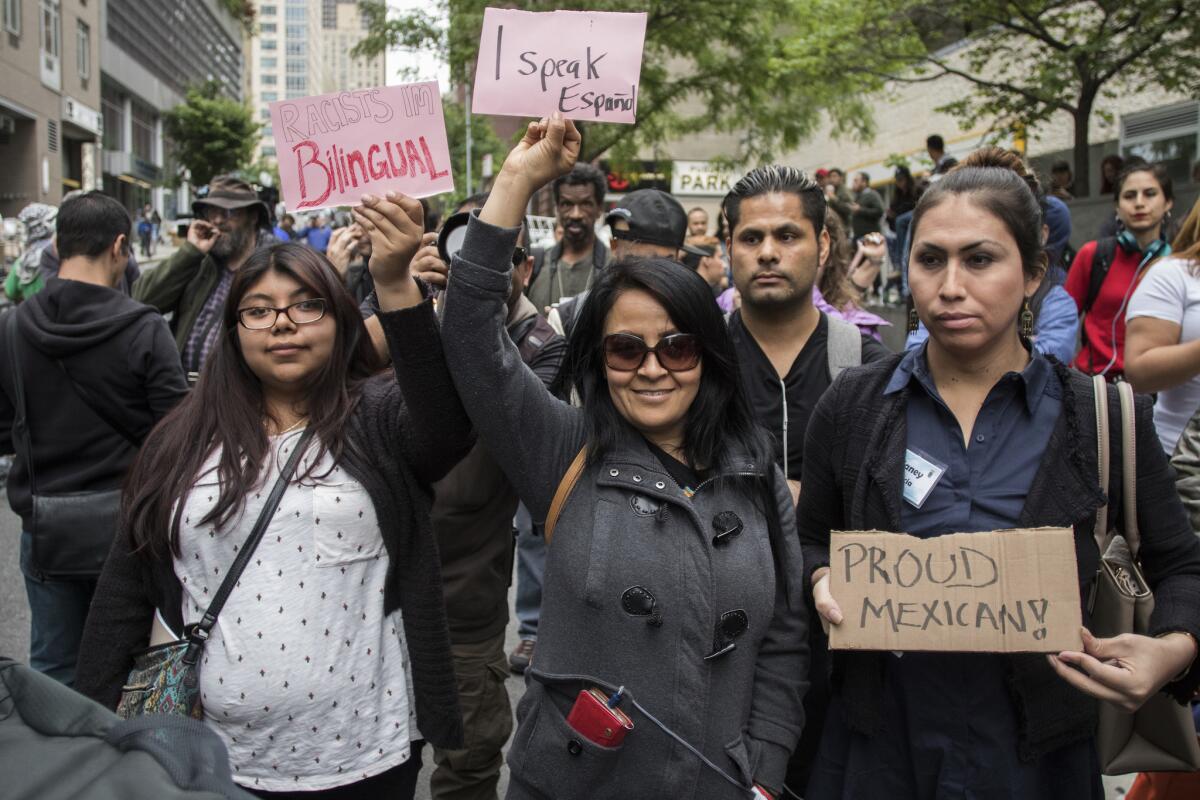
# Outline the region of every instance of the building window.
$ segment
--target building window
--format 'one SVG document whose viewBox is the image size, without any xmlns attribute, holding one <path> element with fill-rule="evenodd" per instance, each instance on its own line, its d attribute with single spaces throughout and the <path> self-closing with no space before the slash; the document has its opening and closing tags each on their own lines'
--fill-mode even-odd
<svg viewBox="0 0 1200 800">
<path fill-rule="evenodd" d="M 60 6 L 59 0 L 39 0 L 39 38 L 41 79 L 43 84 L 56 90 L 61 88 L 61 57 Z"/>
<path fill-rule="evenodd" d="M 304 93 L 307 89 L 307 82 L 305 76 L 297 76 L 289 75 L 286 79 L 286 88 L 289 95 L 295 92 Z"/>
<path fill-rule="evenodd" d="M 274 33 L 277 31 L 277 27 L 276 23 L 260 23 L 260 33 Z"/>
<path fill-rule="evenodd" d="M 14 35 L 20 35 L 21 31 L 21 0 L 4 0 L 3 9 L 3 24 L 6 31 Z"/>
<path fill-rule="evenodd" d="M 1200 152 L 1200 102 L 1190 101 L 1122 116 L 1120 147 L 1122 157 L 1136 156 L 1151 162 L 1161 163 L 1174 181 L 1186 182 Z"/>
<path fill-rule="evenodd" d="M 262 155 L 265 157 L 276 157 L 276 148 L 273 146 L 264 146 L 262 149 Z"/>
<path fill-rule="evenodd" d="M 306 41 L 301 41 L 289 40 L 286 44 L 286 55 L 298 55 L 302 56 L 306 54 L 307 50 Z"/>
<path fill-rule="evenodd" d="M 289 22 L 302 22 L 307 20 L 308 10 L 306 7 L 298 7 L 290 6 L 285 9 L 285 20 Z"/>
<path fill-rule="evenodd" d="M 277 76 L 272 74 L 268 75 L 261 75 L 261 81 L 263 85 L 270 85 L 272 86 L 277 85 Z"/>
<path fill-rule="evenodd" d="M 261 48 L 266 51 L 277 51 L 277 40 L 273 39 L 269 39 L 261 41 Z"/>
<path fill-rule="evenodd" d="M 274 16 L 277 12 L 277 6 L 273 5 L 263 5 L 260 9 L 260 16 Z"/>
<path fill-rule="evenodd" d="M 268 122 L 270 121 L 270 110 L 265 108 L 261 109 L 260 116 L 263 121 Z"/>
<path fill-rule="evenodd" d="M 77 23 L 76 53 L 79 78 L 85 81 L 90 77 L 90 50 L 90 27 L 80 19 Z"/>
<path fill-rule="evenodd" d="M 101 100 L 101 106 L 103 125 L 103 146 L 105 150 L 118 151 L 124 150 L 124 97 L 118 90 L 108 85 L 102 85 Z"/>
<path fill-rule="evenodd" d="M 157 163 L 155 156 L 155 138 L 156 116 L 152 108 L 140 102 L 135 101 L 132 105 L 132 151 L 133 155 L 148 162 Z"/>
<path fill-rule="evenodd" d="M 307 30 L 305 25 L 289 25 L 286 26 L 286 37 L 290 40 L 302 40 L 306 38 Z"/>
<path fill-rule="evenodd" d="M 275 57 L 261 57 L 260 64 L 262 69 L 273 69 L 277 68 L 278 59 Z"/>
<path fill-rule="evenodd" d="M 276 102 L 278 99 L 278 93 L 273 91 L 271 92 L 263 92 L 261 95 L 262 101 L 265 103 Z"/>
<path fill-rule="evenodd" d="M 286 72 L 289 74 L 305 74 L 307 71 L 307 62 L 305 58 L 289 57 L 286 60 Z"/>
</svg>

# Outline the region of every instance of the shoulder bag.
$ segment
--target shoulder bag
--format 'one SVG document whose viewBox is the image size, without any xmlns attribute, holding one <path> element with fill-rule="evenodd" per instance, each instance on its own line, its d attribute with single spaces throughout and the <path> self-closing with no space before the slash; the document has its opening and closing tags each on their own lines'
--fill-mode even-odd
<svg viewBox="0 0 1200 800">
<path fill-rule="evenodd" d="M 115 533 L 121 498 L 120 489 L 78 492 L 43 493 L 38 492 L 19 349 L 20 333 L 15 309 L 7 314 L 8 353 L 13 381 L 15 414 L 12 431 L 13 443 L 25 463 L 29 478 L 32 507 L 30 566 L 38 578 L 61 580 L 95 579 L 101 572 Z"/>
<path fill-rule="evenodd" d="M 302 435 L 281 471 L 250 533 L 200 621 L 186 629 L 184 638 L 150 647 L 135 655 L 133 668 L 128 677 L 116 710 L 118 715 L 125 719 L 148 714 L 165 714 L 182 715 L 203 719 L 199 678 L 199 658 L 223 607 L 260 542 L 279 504 L 299 460 L 314 432 L 310 426 Z"/>
<path fill-rule="evenodd" d="M 1137 519 L 1136 480 L 1136 435 L 1133 392 L 1129 383 L 1117 382 L 1121 409 L 1122 502 L 1124 514 L 1123 536 L 1110 531 L 1107 504 L 1098 511 L 1094 535 L 1102 557 L 1089 602 L 1092 632 L 1098 637 L 1109 638 L 1125 633 L 1148 634 L 1155 600 L 1137 561 L 1140 542 Z M 1096 745 L 1102 772 L 1108 775 L 1163 771 L 1188 771 L 1200 769 L 1200 748 L 1190 710 L 1161 691 L 1147 700 L 1136 712 L 1129 713 L 1110 703 L 1100 702 Z M 1110 474 L 1108 403 L 1106 385 L 1103 376 L 1093 376 L 1097 422 L 1100 487 L 1107 494 Z"/>
</svg>

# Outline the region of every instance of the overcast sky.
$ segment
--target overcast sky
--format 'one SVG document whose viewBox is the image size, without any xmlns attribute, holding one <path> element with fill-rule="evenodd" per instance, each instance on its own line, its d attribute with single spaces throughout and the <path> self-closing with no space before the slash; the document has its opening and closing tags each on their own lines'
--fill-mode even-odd
<svg viewBox="0 0 1200 800">
<path fill-rule="evenodd" d="M 442 91 L 449 91 L 448 67 L 443 58 L 431 53 L 419 53 L 398 49 L 388 51 L 386 64 L 387 76 L 387 84 L 392 85 L 417 80 L 438 80 Z M 420 9 L 429 9 L 431 5 L 427 0 L 389 0 L 388 7 L 395 10 Z M 415 77 L 403 75 L 401 71 L 407 69 L 416 70 Z"/>
</svg>

